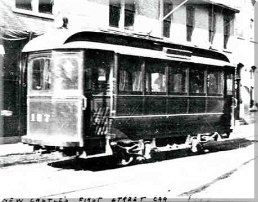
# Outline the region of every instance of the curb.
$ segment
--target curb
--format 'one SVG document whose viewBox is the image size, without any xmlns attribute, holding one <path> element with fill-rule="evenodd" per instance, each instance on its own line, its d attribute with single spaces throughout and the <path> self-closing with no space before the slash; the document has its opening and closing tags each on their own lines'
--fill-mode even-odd
<svg viewBox="0 0 258 202">
<path fill-rule="evenodd" d="M 4 144 L 0 145 L 0 157 L 3 156 L 13 155 L 26 154 L 30 154 L 34 152 L 33 148 L 34 147 L 20 142 L 19 143 L 11 144 Z M 235 126 L 234 130 L 228 139 L 243 138 L 250 140 L 255 140 L 255 136 L 254 131 L 255 124 L 249 124 L 247 125 L 243 125 Z"/>
</svg>

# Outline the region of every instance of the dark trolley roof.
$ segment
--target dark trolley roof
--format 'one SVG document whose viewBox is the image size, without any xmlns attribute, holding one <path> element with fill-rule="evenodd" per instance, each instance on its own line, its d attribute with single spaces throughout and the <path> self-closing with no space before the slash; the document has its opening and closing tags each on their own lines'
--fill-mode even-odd
<svg viewBox="0 0 258 202">
<path fill-rule="evenodd" d="M 113 51 L 122 54 L 169 60 L 183 61 L 188 62 L 219 66 L 232 66 L 228 58 L 222 53 L 212 50 L 168 42 L 161 38 L 152 37 L 147 35 L 134 34 L 114 31 L 98 30 L 75 31 L 60 29 L 58 29 L 45 34 L 32 40 L 24 47 L 23 52 L 30 52 L 50 50 L 73 49 L 95 49 Z"/>
</svg>

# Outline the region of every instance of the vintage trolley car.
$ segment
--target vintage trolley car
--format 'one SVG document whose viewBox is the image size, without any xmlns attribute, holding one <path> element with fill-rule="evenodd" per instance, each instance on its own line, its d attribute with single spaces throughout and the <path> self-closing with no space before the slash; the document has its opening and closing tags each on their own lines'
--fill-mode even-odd
<svg viewBox="0 0 258 202">
<path fill-rule="evenodd" d="M 24 48 L 21 68 L 24 73 L 23 82 L 27 83 L 27 89 L 24 94 L 27 98 L 27 134 L 21 139 L 25 143 L 52 150 L 60 150 L 67 154 L 88 157 L 106 155 L 116 155 L 122 164 L 127 164 L 137 157 L 151 158 L 152 152 L 170 149 L 191 148 L 194 152 L 202 142 L 222 136 L 228 136 L 231 131 L 232 100 L 234 93 L 234 67 L 225 55 L 216 51 L 168 42 L 163 39 L 142 35 L 108 31 L 94 31 L 90 30 L 73 32 L 68 30 L 60 29 L 36 38 L 29 42 Z"/>
</svg>

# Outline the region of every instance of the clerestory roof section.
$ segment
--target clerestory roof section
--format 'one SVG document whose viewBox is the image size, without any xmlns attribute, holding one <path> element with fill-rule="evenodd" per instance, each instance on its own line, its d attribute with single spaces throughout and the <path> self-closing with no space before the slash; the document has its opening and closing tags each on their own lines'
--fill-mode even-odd
<svg viewBox="0 0 258 202">
<path fill-rule="evenodd" d="M 169 60 L 186 62 L 199 63 L 216 66 L 233 66 L 225 55 L 219 52 L 211 50 L 198 48 L 191 46 L 186 46 L 181 44 L 169 43 L 161 39 L 152 39 L 147 36 L 143 36 L 131 35 L 123 33 L 116 33 L 100 30 L 89 31 L 89 30 L 84 31 L 60 29 L 56 29 L 56 30 L 38 37 L 32 40 L 24 47 L 23 52 L 35 52 L 49 50 L 83 49 L 95 49 L 116 52 L 122 54 Z"/>
</svg>

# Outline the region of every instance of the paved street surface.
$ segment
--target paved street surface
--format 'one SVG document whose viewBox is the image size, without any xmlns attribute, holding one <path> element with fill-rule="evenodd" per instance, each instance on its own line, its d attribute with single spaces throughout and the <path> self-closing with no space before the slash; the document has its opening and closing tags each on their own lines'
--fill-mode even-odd
<svg viewBox="0 0 258 202">
<path fill-rule="evenodd" d="M 103 158 L 83 160 L 61 160 L 59 155 L 53 154 L 40 154 L 36 153 L 26 154 L 12 154 L 0 157 L 0 180 L 0 198 L 15 197 L 47 197 L 54 198 L 65 197 L 69 198 L 90 197 L 101 197 L 105 198 L 118 197 L 150 197 L 185 198 L 194 200 L 194 198 L 254 198 L 254 159 L 258 158 L 254 154 L 254 149 L 255 141 L 242 138 L 236 138 L 217 143 L 207 145 L 210 152 L 199 155 L 192 155 L 187 151 L 183 150 L 179 152 L 169 152 L 156 154 L 151 161 L 143 164 L 137 164 L 126 167 L 116 167 L 112 158 Z"/>
</svg>

